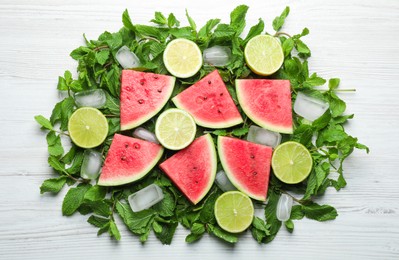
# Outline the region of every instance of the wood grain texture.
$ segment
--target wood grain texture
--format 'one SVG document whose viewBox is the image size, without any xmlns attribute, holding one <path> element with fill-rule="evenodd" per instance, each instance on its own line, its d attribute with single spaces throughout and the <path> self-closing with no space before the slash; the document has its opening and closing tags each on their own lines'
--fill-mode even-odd
<svg viewBox="0 0 399 260">
<path fill-rule="evenodd" d="M 198 243 L 189 245 L 184 242 L 187 231 L 180 227 L 171 246 L 163 246 L 152 235 L 144 246 L 121 223 L 122 239 L 118 244 L 106 236 L 96 237 L 96 229 L 86 223 L 86 216 L 62 217 L 60 210 L 64 191 L 59 196 L 39 195 L 40 182 L 53 175 L 47 163 L 45 136 L 32 119 L 35 114 L 49 115 L 58 95 L 55 89 L 58 77 L 67 69 L 75 71 L 76 63 L 68 56 L 71 50 L 83 43 L 81 34 L 86 33 L 88 38 L 95 38 L 105 30 L 116 31 L 121 27 L 121 14 L 127 7 L 135 23 L 148 23 L 156 9 L 165 13 L 173 12 L 185 24 L 185 7 L 200 26 L 211 18 L 218 17 L 228 23 L 230 11 L 243 1 L 160 1 L 156 4 L 151 1 L 99 1 L 0 0 L 0 113 L 0 236 L 0 259 L 132 259 L 155 258 L 176 259 L 283 259 L 399 259 L 399 176 L 398 172 L 399 86 L 397 82 L 399 74 L 399 2 L 395 0 L 365 1 L 332 0 L 324 1 L 246 1 L 249 6 L 247 25 L 254 25 L 261 16 L 265 21 L 267 30 L 271 31 L 271 21 L 287 4 L 292 8 L 283 31 L 294 34 L 306 26 L 311 32 L 305 41 L 311 49 L 310 69 L 327 78 L 340 76 L 343 88 L 357 88 L 356 93 L 341 95 L 347 102 L 347 113 L 355 113 L 355 118 L 347 126 L 347 130 L 371 148 L 370 155 L 357 151 L 346 162 L 347 187 L 339 192 L 330 189 L 320 202 L 335 205 L 340 215 L 335 221 L 323 223 L 307 220 L 295 221 L 295 232 L 291 234 L 282 229 L 275 241 L 267 245 L 257 245 L 247 232 L 236 246 L 229 246 L 207 235 Z"/>
</svg>

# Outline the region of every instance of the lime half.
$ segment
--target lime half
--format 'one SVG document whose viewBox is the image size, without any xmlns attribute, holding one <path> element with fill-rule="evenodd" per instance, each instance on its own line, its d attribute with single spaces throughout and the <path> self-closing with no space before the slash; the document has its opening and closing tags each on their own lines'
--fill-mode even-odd
<svg viewBox="0 0 399 260">
<path fill-rule="evenodd" d="M 159 116 L 156 122 L 155 129 L 155 133 L 158 140 L 164 147 L 173 150 L 178 150 L 182 149 L 186 147 L 194 140 L 196 133 L 196 126 L 195 122 L 193 118 L 190 114 L 185 111 L 180 109 L 173 108 L 165 111 Z"/>
<path fill-rule="evenodd" d="M 281 144 L 277 147 L 273 153 L 271 165 L 272 164 L 274 175 L 283 182 L 289 184 L 295 184 L 300 182 L 306 179 L 310 173 L 312 168 L 313 162 L 311 155 L 307 148 L 301 144 L 293 141 L 289 141 Z"/>
<path fill-rule="evenodd" d="M 192 41 L 185 39 L 180 38 L 171 41 L 166 47 L 163 55 L 163 59 L 165 66 L 170 73 L 175 76 L 179 78 L 187 78 L 192 76 L 196 74 L 200 69 L 202 65 L 202 56 L 201 51 L 197 45 L 197 44 Z"/>
<path fill-rule="evenodd" d="M 238 233 L 243 231 L 248 228 L 251 224 L 253 220 L 254 214 L 254 209 L 253 204 L 250 198 L 246 195 L 241 192 L 237 191 L 230 191 L 222 194 L 216 201 L 214 209 L 215 217 L 220 227 L 225 230 L 231 233 Z"/>
<path fill-rule="evenodd" d="M 269 35 L 259 35 L 254 37 L 246 44 L 244 52 L 245 59 L 250 69 L 255 73 L 259 75 L 267 76 L 272 74 L 276 72 L 282 65 L 284 60 L 284 56 L 283 52 L 282 47 L 278 39 Z"/>
<path fill-rule="evenodd" d="M 108 133 L 108 123 L 105 117 L 98 109 L 90 107 L 83 107 L 76 110 L 71 116 L 68 123 L 68 130 L 70 137 L 75 144 L 80 147 L 85 148 L 92 148 L 97 146 L 103 143 Z"/>
</svg>

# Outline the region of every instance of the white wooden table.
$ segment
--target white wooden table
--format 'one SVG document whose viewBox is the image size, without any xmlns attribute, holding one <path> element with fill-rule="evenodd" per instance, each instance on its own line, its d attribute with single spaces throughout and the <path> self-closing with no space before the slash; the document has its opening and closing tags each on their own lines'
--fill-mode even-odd
<svg viewBox="0 0 399 260">
<path fill-rule="evenodd" d="M 198 243 L 190 245 L 184 242 L 187 231 L 182 228 L 178 229 L 172 245 L 164 246 L 152 235 L 144 246 L 120 224 L 123 239 L 118 243 L 105 236 L 97 237 L 95 228 L 85 222 L 87 217 L 77 214 L 70 218 L 61 216 L 61 203 L 65 190 L 57 196 L 38 194 L 41 182 L 53 175 L 47 164 L 47 149 L 44 134 L 33 120 L 33 116 L 39 114 L 49 116 L 58 96 L 56 89 L 57 78 L 67 69 L 74 71 L 77 64 L 68 56 L 70 51 L 83 43 L 82 34 L 86 33 L 89 39 L 95 38 L 105 30 L 116 31 L 122 26 L 121 15 L 125 7 L 129 10 L 134 23 L 147 23 L 153 16 L 154 11 L 173 12 L 185 25 L 185 7 L 200 26 L 208 19 L 218 17 L 228 23 L 230 11 L 243 1 L 156 1 L 108 1 L 0 0 L 0 238 L 0 259 L 142 259 L 146 258 L 185 259 L 286 259 L 399 259 L 399 136 L 399 1 L 390 0 L 268 1 L 246 1 L 250 8 L 247 18 L 247 25 L 255 24 L 261 16 L 271 32 L 271 22 L 288 4 L 292 8 L 283 31 L 295 34 L 307 25 L 311 33 L 305 41 L 312 50 L 310 68 L 325 78 L 340 77 L 343 88 L 356 88 L 357 92 L 341 96 L 347 101 L 347 113 L 355 113 L 355 118 L 347 126 L 347 131 L 372 148 L 369 155 L 357 150 L 345 164 L 348 186 L 339 192 L 330 189 L 320 202 L 333 205 L 339 210 L 339 217 L 334 221 L 322 223 L 308 220 L 296 221 L 294 234 L 290 234 L 283 228 L 273 242 L 267 245 L 258 245 L 247 232 L 236 246 L 229 246 L 207 235 Z"/>
</svg>

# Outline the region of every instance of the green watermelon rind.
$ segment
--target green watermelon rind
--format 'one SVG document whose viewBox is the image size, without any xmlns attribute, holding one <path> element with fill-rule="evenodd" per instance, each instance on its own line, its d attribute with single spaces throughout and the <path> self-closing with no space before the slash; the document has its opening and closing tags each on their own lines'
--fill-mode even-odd
<svg viewBox="0 0 399 260">
<path fill-rule="evenodd" d="M 158 153 L 148 165 L 148 166 L 144 168 L 141 172 L 137 174 L 137 173 L 132 176 L 125 177 L 119 178 L 115 178 L 115 180 L 106 179 L 108 180 L 106 181 L 101 181 L 101 179 L 99 179 L 97 185 L 102 186 L 118 186 L 134 182 L 142 178 L 148 174 L 156 165 L 163 155 L 164 149 L 162 146 Z"/>
<path fill-rule="evenodd" d="M 218 122 L 220 123 L 206 121 L 200 120 L 197 118 L 193 116 L 194 120 L 195 121 L 197 125 L 208 128 L 217 129 L 227 128 L 243 123 L 243 121 L 242 117 L 238 118 L 235 118 L 231 120 L 226 120 L 223 122 Z M 176 97 L 172 98 L 172 102 L 174 103 L 177 108 L 184 110 L 189 113 L 190 113 L 188 109 L 181 103 L 177 95 Z"/>
<path fill-rule="evenodd" d="M 231 183 L 239 190 L 250 197 L 256 200 L 261 201 L 265 201 L 266 199 L 266 193 L 264 197 L 252 194 L 249 190 L 245 189 L 235 177 L 226 160 L 226 156 L 224 154 L 222 142 L 223 138 L 223 136 L 218 136 L 217 143 L 219 159 L 226 174 Z"/>
<path fill-rule="evenodd" d="M 158 108 L 150 112 L 144 117 L 140 118 L 140 120 L 137 120 L 131 123 L 123 124 L 120 125 L 120 130 L 123 131 L 127 130 L 132 129 L 139 126 L 154 117 L 157 113 L 161 111 L 162 109 L 170 99 L 171 96 L 173 92 L 175 83 L 176 81 L 176 77 L 171 76 L 167 76 L 170 77 L 170 82 L 164 87 L 166 88 L 168 92 L 166 93 L 164 102 L 160 103 Z"/>
<path fill-rule="evenodd" d="M 265 120 L 258 117 L 251 111 L 249 109 L 244 100 L 241 89 L 240 90 L 241 83 L 240 85 L 241 80 L 237 79 L 236 79 L 235 83 L 236 87 L 236 92 L 238 101 L 241 107 L 244 112 L 253 122 L 262 127 L 271 131 L 287 134 L 292 134 L 293 132 L 293 128 L 291 127 L 285 127 L 266 122 Z"/>
</svg>

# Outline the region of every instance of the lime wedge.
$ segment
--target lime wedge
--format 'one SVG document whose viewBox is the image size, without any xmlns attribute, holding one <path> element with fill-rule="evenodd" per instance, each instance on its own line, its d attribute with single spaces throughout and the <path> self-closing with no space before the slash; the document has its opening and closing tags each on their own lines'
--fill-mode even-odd
<svg viewBox="0 0 399 260">
<path fill-rule="evenodd" d="M 243 231 L 248 228 L 251 224 L 253 220 L 254 214 L 254 209 L 253 204 L 250 198 L 246 195 L 241 192 L 237 191 L 230 191 L 224 193 L 216 200 L 214 210 L 216 220 L 220 227 L 226 231 L 233 233 L 238 233 Z"/>
<path fill-rule="evenodd" d="M 244 52 L 245 59 L 250 69 L 255 73 L 259 75 L 266 76 L 270 75 L 276 72 L 282 65 L 284 60 L 284 56 L 282 48 L 280 42 L 274 37 L 267 35 L 259 35 L 254 37 L 246 44 Z"/>
<path fill-rule="evenodd" d="M 186 147 L 194 140 L 196 132 L 196 125 L 194 120 L 190 114 L 183 110 L 179 109 L 172 108 L 165 111 L 159 116 L 156 122 L 155 129 L 155 133 L 158 140 L 164 147 L 173 150 L 178 150 L 182 149 Z"/>
<path fill-rule="evenodd" d="M 301 144 L 293 141 L 289 141 L 281 144 L 277 147 L 273 153 L 272 160 L 272 166 L 275 176 L 283 182 L 289 184 L 295 184 L 300 182 L 306 179 L 310 173 L 312 168 L 313 162 L 311 155 L 307 148 Z"/>
<path fill-rule="evenodd" d="M 179 78 L 187 78 L 192 76 L 196 74 L 200 69 L 202 65 L 202 56 L 201 51 L 197 45 L 197 44 L 192 41 L 185 39 L 180 38 L 171 41 L 165 49 L 163 56 L 163 60 L 166 67 L 169 72 L 173 75 Z"/>
<path fill-rule="evenodd" d="M 68 130 L 70 137 L 75 144 L 80 147 L 85 148 L 91 148 L 95 147 L 99 145 L 104 141 L 107 136 L 108 132 L 108 123 L 104 115 L 97 109 L 90 107 L 83 107 L 76 110 L 71 116 L 68 123 Z"/>
</svg>

